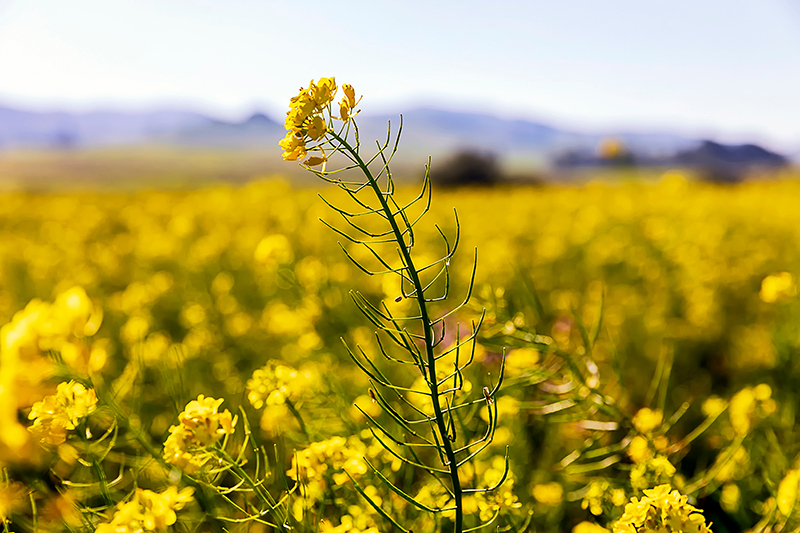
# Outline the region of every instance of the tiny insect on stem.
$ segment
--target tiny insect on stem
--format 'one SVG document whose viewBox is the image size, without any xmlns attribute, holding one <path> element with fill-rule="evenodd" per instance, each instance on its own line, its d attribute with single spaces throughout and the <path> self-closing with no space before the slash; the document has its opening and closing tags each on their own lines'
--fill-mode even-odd
<svg viewBox="0 0 800 533">
<path fill-rule="evenodd" d="M 491 395 L 490 391 L 488 387 L 483 387 L 483 390 L 482 390 L 484 397 L 489 405 L 492 405 L 494 401 L 493 397 Z"/>
</svg>

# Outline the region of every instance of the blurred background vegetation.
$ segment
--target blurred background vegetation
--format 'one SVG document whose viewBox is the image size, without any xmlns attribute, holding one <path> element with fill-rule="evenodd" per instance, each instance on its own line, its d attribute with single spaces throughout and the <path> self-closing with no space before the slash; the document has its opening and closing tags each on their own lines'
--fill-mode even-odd
<svg viewBox="0 0 800 533">
<path fill-rule="evenodd" d="M 515 497 L 524 504 L 519 520 L 531 509 L 536 529 L 566 531 L 581 521 L 618 518 L 622 508 L 612 489 L 635 490 L 632 473 L 644 459 L 630 451 L 632 421 L 645 406 L 659 413 L 655 428 L 643 429 L 653 453 L 669 453 L 675 473 L 646 472 L 646 479 L 693 487 L 716 531 L 741 531 L 774 511 L 774 490 L 799 451 L 794 422 L 800 373 L 797 356 L 800 333 L 796 279 L 800 269 L 800 221 L 795 200 L 800 192 L 798 181 L 754 181 L 732 186 L 704 183 L 681 171 L 670 171 L 651 181 L 597 182 L 568 186 L 435 187 L 430 222 L 453 232 L 452 207 L 459 209 L 464 250 L 479 249 L 477 282 L 471 310 L 457 317 L 462 323 L 488 312 L 476 354 L 475 387 L 497 372 L 501 351 L 507 349 L 508 383 L 501 389 L 500 424 L 487 466 L 510 444 Z M 338 338 L 367 347 L 374 345 L 371 330 L 347 294 L 353 289 L 400 312 L 411 303 L 396 300 L 400 287 L 378 277 L 366 277 L 347 261 L 329 230 L 317 219 L 331 217 L 313 189 L 295 188 L 275 177 L 239 185 L 223 184 L 191 189 L 90 192 L 4 192 L 0 206 L 0 318 L 6 323 L 33 298 L 50 300 L 74 285 L 82 286 L 105 315 L 94 341 L 104 353 L 99 370 L 108 380 L 135 379 L 136 416 L 155 443 L 161 442 L 186 402 L 200 394 L 224 396 L 231 411 L 245 407 L 263 439 L 296 450 L 312 435 L 323 437 L 356 435 L 364 420 L 352 403 L 368 406 L 368 380 L 347 357 Z M 274 406 L 255 412 L 246 400 L 247 381 L 272 359 L 314 376 L 297 399 L 307 427 L 302 429 L 289 413 Z M 573 382 L 576 375 L 557 360 L 567 353 L 581 361 L 591 352 L 587 378 L 599 380 L 591 388 L 613 399 L 614 413 L 597 409 Z M 751 401 L 685 442 L 694 429 L 720 416 L 712 404 L 715 398 L 725 407 L 744 391 Z M 470 255 L 464 251 L 454 266 L 456 291 L 467 289 Z M 438 234 L 424 231 L 418 234 L 420 258 L 435 252 Z M 39 476 L 35 461 L 21 477 Z M 19 468 L 9 456 L 5 466 Z"/>
</svg>

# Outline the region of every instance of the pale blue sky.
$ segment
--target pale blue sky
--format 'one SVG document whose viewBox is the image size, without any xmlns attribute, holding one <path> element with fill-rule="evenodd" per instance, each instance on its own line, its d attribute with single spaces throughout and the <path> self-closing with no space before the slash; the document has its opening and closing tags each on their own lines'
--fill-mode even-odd
<svg viewBox="0 0 800 533">
<path fill-rule="evenodd" d="M 617 0 L 477 1 L 439 2 L 428 0 L 379 1 L 155 0 L 0 0 L 0 104 L 39 109 L 147 108 L 169 106 L 196 109 L 229 118 L 240 118 L 259 108 L 278 118 L 290 97 L 311 78 L 334 75 L 366 95 L 361 107 L 366 110 L 397 110 L 415 103 L 430 102 L 454 109 L 473 109 L 510 117 L 532 118 L 563 126 L 590 129 L 618 128 L 661 129 L 733 139 L 750 139 L 787 147 L 800 147 L 800 0 Z"/>
</svg>

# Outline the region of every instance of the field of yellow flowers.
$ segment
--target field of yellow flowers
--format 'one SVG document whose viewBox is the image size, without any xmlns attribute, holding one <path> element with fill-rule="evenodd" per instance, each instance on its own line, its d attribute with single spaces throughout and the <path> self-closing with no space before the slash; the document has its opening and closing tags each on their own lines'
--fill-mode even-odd
<svg viewBox="0 0 800 533">
<path fill-rule="evenodd" d="M 379 354 L 373 326 L 359 311 L 350 291 L 394 314 L 412 307 L 395 278 L 364 275 L 343 253 L 336 234 L 317 220 L 338 217 L 312 191 L 273 181 L 170 192 L 37 194 L 5 193 L 0 204 L 0 414 L 0 513 L 6 531 L 272 531 L 424 531 L 447 530 L 453 518 L 449 485 L 409 467 L 413 463 L 436 464 L 435 452 L 376 441 L 395 401 L 376 396 L 376 383 L 353 362 L 343 344 Z M 448 326 L 452 338 L 459 321 L 463 336 L 485 311 L 469 371 L 457 376 L 466 392 L 494 387 L 504 361 L 504 383 L 484 407 L 465 408 L 459 423 L 467 433 L 493 429 L 489 446 L 460 470 L 470 486 L 498 488 L 464 495 L 465 529 L 488 521 L 502 531 L 641 531 L 661 509 L 687 531 L 733 531 L 779 531 L 796 529 L 800 442 L 795 424 L 800 386 L 800 321 L 796 277 L 800 270 L 800 183 L 788 181 L 722 187 L 692 182 L 672 171 L 657 183 L 565 187 L 435 190 L 427 225 L 416 232 L 417 257 L 434 256 L 442 241 L 433 224 L 449 235 L 455 231 L 452 208 L 458 209 L 462 239 L 451 282 L 454 294 L 469 290 L 473 248 L 479 250 L 472 298 Z M 419 378 L 401 369 L 392 379 L 411 390 L 420 387 Z M 424 412 L 424 396 L 404 407 Z M 398 190 L 396 196 L 412 199 L 417 191 Z M 367 252 L 344 246 L 358 260 Z M 337 190 L 325 190 L 326 200 L 337 199 Z"/>
</svg>

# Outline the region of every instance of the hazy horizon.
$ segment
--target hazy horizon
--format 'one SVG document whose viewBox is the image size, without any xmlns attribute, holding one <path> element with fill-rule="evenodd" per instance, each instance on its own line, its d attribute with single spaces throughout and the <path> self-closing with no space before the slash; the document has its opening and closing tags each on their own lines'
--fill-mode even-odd
<svg viewBox="0 0 800 533">
<path fill-rule="evenodd" d="M 5 0 L 0 9 L 0 105 L 38 110 L 185 108 L 228 120 L 240 120 L 258 110 L 279 118 L 289 97 L 312 78 L 335 75 L 339 82 L 351 82 L 365 97 L 362 107 L 368 113 L 392 112 L 421 104 L 541 122 L 568 129 L 666 131 L 733 142 L 757 142 L 796 152 L 800 147 L 800 1 L 774 0 L 749 4 L 718 0 L 641 3 L 619 0 L 600 7 L 589 0 L 534 4 L 506 1 L 487 9 L 483 2 L 463 1 L 457 11 L 446 5 L 412 2 L 399 6 L 344 1 L 335 7 L 313 0 L 300 7 L 285 2 L 245 0 L 230 6 L 211 1 L 165 0 L 161 2 L 78 0 L 67 5 L 55 0 Z"/>
</svg>

